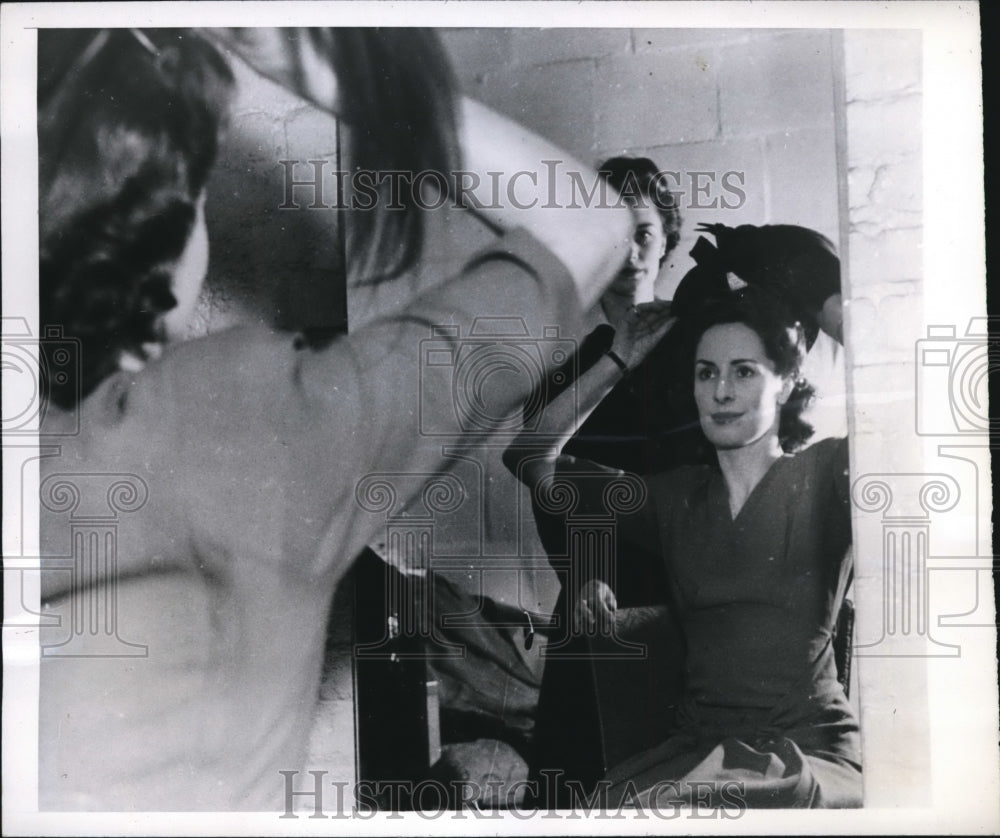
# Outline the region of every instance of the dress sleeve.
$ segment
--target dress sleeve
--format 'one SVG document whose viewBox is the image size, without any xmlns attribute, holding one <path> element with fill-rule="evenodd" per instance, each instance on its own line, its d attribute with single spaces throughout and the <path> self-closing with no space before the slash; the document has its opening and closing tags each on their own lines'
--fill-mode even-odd
<svg viewBox="0 0 1000 838">
<path fill-rule="evenodd" d="M 607 324 L 601 324 L 583 338 L 573 356 L 557 368 L 549 372 L 545 380 L 533 389 L 524 404 L 526 418 L 530 419 L 531 412 L 554 401 L 559 395 L 575 383 L 577 379 L 593 366 L 605 351 L 610 348 L 615 331 Z"/>
<path fill-rule="evenodd" d="M 207 527 L 220 528 L 219 514 L 227 517 L 232 528 L 256 513 L 271 522 L 277 553 L 310 557 L 321 565 L 349 559 L 378 533 L 413 497 L 429 498 L 424 484 L 440 475 L 457 450 L 467 449 L 520 417 L 521 403 L 541 374 L 566 360 L 575 348 L 582 318 L 577 291 L 564 264 L 525 230 L 516 230 L 473 257 L 458 275 L 418 296 L 406 307 L 318 348 L 263 329 L 235 330 L 190 343 L 171 360 L 174 400 L 186 403 L 185 427 L 193 430 L 193 438 L 178 441 L 203 484 L 211 472 L 231 476 L 213 490 L 228 493 L 226 512 L 213 503 Z M 428 502 L 443 502 L 441 493 L 475 496 L 475 488 L 442 484 Z"/>
<path fill-rule="evenodd" d="M 806 477 L 815 490 L 811 490 L 812 528 L 817 535 L 817 548 L 836 569 L 838 599 L 842 597 L 848 582 L 852 563 L 850 549 L 853 538 L 850 491 L 849 446 L 847 438 L 827 438 L 817 442 L 796 456 L 809 466 Z"/>
</svg>

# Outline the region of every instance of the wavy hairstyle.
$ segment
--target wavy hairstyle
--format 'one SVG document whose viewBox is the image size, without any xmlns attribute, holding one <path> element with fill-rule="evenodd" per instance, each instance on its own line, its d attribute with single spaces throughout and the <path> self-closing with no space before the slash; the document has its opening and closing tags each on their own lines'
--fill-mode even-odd
<svg viewBox="0 0 1000 838">
<path fill-rule="evenodd" d="M 616 156 L 608 159 L 599 166 L 599 175 L 621 194 L 625 203 L 634 203 L 641 198 L 650 201 L 661 217 L 666 243 L 664 255 L 660 259 L 661 266 L 679 242 L 682 221 L 677 196 L 668 189 L 662 174 L 654 161 L 645 157 Z"/>
<path fill-rule="evenodd" d="M 171 272 L 191 233 L 198 197 L 213 163 L 233 87 L 232 73 L 217 49 L 195 30 L 41 30 L 39 34 L 40 270 L 41 322 L 82 343 L 80 373 L 65 382 L 49 382 L 48 398 L 68 408 L 116 370 L 124 351 L 142 356 L 142 344 L 161 340 L 162 315 L 177 304 L 171 290 Z M 287 31 L 292 72 L 306 72 L 296 61 L 295 39 L 308 37 L 335 71 L 342 91 L 341 115 L 349 126 L 347 148 L 352 165 L 363 169 L 449 172 L 459 165 L 454 75 L 435 32 L 415 29 L 317 28 Z M 404 194 L 402 211 L 381 200 L 372 211 L 352 213 L 355 265 L 375 282 L 403 274 L 420 259 L 425 237 L 425 218 L 411 196 Z"/>
<path fill-rule="evenodd" d="M 683 332 L 687 354 L 685 369 L 694 371 L 694 356 L 701 337 L 713 326 L 737 323 L 747 326 L 759 336 L 768 359 L 774 364 L 777 375 L 794 380 L 792 392 L 780 411 L 778 434 L 780 446 L 787 453 L 792 453 L 805 445 L 814 433 L 814 427 L 803 419 L 802 415 L 814 398 L 815 388 L 800 375 L 806 352 L 806 342 L 803 328 L 777 295 L 767 289 L 750 286 L 726 294 L 706 298 L 685 314 L 679 325 Z"/>
<path fill-rule="evenodd" d="M 80 341 L 79 368 L 68 378 L 49 381 L 46 396 L 61 407 L 70 407 L 117 369 L 123 351 L 143 355 L 142 345 L 162 339 L 162 315 L 178 303 L 171 290 L 172 270 L 187 244 L 196 216 L 196 205 L 214 161 L 234 82 L 227 63 L 210 43 L 187 30 L 104 30 L 40 30 L 38 40 L 38 101 L 40 232 L 40 319 L 43 329 L 60 328 L 64 336 Z"/>
</svg>

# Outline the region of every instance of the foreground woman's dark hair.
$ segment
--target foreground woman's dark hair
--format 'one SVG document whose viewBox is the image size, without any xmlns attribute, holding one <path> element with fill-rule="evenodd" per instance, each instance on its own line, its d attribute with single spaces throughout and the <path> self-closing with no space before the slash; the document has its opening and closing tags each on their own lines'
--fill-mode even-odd
<svg viewBox="0 0 1000 838">
<path fill-rule="evenodd" d="M 80 342 L 80 373 L 48 382 L 47 396 L 66 409 L 92 392 L 101 381 L 116 370 L 124 351 L 143 358 L 143 345 L 162 341 L 162 316 L 177 304 L 171 289 L 171 269 L 183 251 L 194 224 L 197 202 L 217 153 L 234 81 L 225 59 L 208 40 L 193 29 L 41 30 L 39 34 L 40 278 L 41 324 Z M 321 53 L 327 55 L 339 78 L 342 115 L 347 125 L 347 154 L 352 166 L 375 170 L 446 171 L 458 165 L 453 75 L 436 35 L 424 30 L 312 29 L 289 31 L 289 50 L 299 36 L 310 38 Z M 409 195 L 403 195 L 404 209 L 388 210 L 383 200 L 371 211 L 352 213 L 352 262 L 364 275 L 377 279 L 401 275 L 419 261 L 424 239 L 424 219 Z"/>
<path fill-rule="evenodd" d="M 171 289 L 172 266 L 182 254 L 195 220 L 197 202 L 217 152 L 218 139 L 234 81 L 224 58 L 207 41 L 183 30 L 41 30 L 39 34 L 40 318 L 43 327 L 58 327 L 81 344 L 79 375 L 49 381 L 48 396 L 63 408 L 84 397 L 117 368 L 124 351 L 143 356 L 142 344 L 161 340 L 162 315 L 177 304 Z"/>
</svg>

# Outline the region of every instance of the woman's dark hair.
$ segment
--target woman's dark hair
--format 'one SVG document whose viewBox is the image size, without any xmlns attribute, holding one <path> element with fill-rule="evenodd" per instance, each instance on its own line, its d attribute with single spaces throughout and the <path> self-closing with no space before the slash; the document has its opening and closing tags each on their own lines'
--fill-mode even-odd
<svg viewBox="0 0 1000 838">
<path fill-rule="evenodd" d="M 85 396 L 116 369 L 123 350 L 142 355 L 142 344 L 157 341 L 162 315 L 177 304 L 171 290 L 171 268 L 187 242 L 196 214 L 196 203 L 216 154 L 221 122 L 227 112 L 234 78 L 220 53 L 195 30 L 41 30 L 39 34 L 40 272 L 41 323 L 81 342 L 81 370 L 70 381 L 48 382 L 48 397 L 65 408 Z M 459 167 L 454 77 L 435 32 L 415 29 L 287 29 L 291 70 L 305 72 L 297 62 L 297 38 L 308 37 L 338 76 L 341 114 L 349 126 L 347 152 L 353 167 L 375 171 L 439 172 L 446 176 Z M 409 190 L 403 189 L 403 209 L 391 208 L 383 195 L 372 210 L 353 212 L 353 263 L 378 280 L 403 274 L 419 260 L 424 242 L 424 217 Z"/>
<path fill-rule="evenodd" d="M 632 204 L 648 200 L 660 215 L 666 240 L 666 250 L 660 260 L 661 265 L 680 240 L 681 218 L 677 196 L 669 190 L 665 179 L 666 173 L 662 172 L 651 159 L 644 157 L 615 156 L 605 161 L 599 166 L 599 174 L 622 195 L 623 201 Z"/>
<path fill-rule="evenodd" d="M 767 357 L 774 365 L 776 374 L 794 380 L 793 390 L 780 412 L 778 435 L 781 447 L 787 454 L 796 451 L 808 442 L 814 431 L 812 425 L 802 419 L 802 414 L 812 401 L 815 390 L 800 374 L 806 351 L 803 329 L 776 295 L 765 289 L 749 286 L 724 295 L 705 299 L 686 315 L 686 322 L 681 324 L 689 352 L 686 369 L 693 370 L 696 348 L 705 332 L 717 325 L 738 323 L 746 326 L 755 332 L 761 341 Z"/>
<path fill-rule="evenodd" d="M 701 223 L 695 231 L 711 233 L 717 241 L 713 246 L 705 237 L 699 237 L 690 253 L 697 263 L 682 279 L 675 292 L 673 302 L 675 312 L 681 317 L 683 309 L 703 298 L 729 291 L 731 275 L 751 286 L 766 290 L 777 297 L 802 325 L 808 349 L 814 343 L 820 330 L 817 315 L 829 297 L 840 293 L 840 263 L 831 241 L 817 231 L 796 225 L 743 225 L 733 228 L 717 223 Z"/>
<path fill-rule="evenodd" d="M 71 375 L 48 380 L 45 395 L 60 406 L 70 407 L 116 370 L 123 350 L 142 356 L 142 344 L 159 340 L 163 314 L 177 305 L 171 289 L 172 266 L 183 252 L 195 222 L 197 202 L 213 163 L 233 84 L 230 68 L 212 45 L 188 30 L 42 30 L 38 38 L 38 103 L 40 242 L 40 319 L 45 335 L 60 329 L 63 337 L 80 341 L 79 368 Z"/>
</svg>

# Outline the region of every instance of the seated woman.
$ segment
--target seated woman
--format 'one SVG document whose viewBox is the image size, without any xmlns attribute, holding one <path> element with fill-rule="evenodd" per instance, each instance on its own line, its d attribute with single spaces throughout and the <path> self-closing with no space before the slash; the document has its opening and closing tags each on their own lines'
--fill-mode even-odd
<svg viewBox="0 0 1000 838">
<path fill-rule="evenodd" d="M 664 743 L 610 771 L 611 803 L 743 805 L 751 807 L 850 807 L 862 805 L 858 725 L 836 673 L 831 636 L 849 576 L 850 523 L 846 439 L 823 440 L 797 453 L 813 430 L 799 417 L 813 390 L 798 376 L 806 345 L 799 317 L 788 312 L 789 295 L 760 284 L 729 291 L 724 278 L 718 293 L 689 307 L 675 325 L 692 351 L 688 366 L 702 431 L 717 453 L 719 466 L 688 466 L 667 471 L 644 480 L 646 499 L 637 512 L 618 516 L 618 526 L 627 544 L 659 551 L 667 566 L 675 609 L 686 641 L 683 693 L 671 735 Z M 581 497 L 577 509 L 606 515 L 605 482 L 594 488 L 594 475 L 621 475 L 590 462 L 558 454 L 555 445 L 542 455 L 522 437 L 507 451 L 506 462 L 535 492 L 550 492 L 556 481 L 570 480 Z M 615 351 L 630 365 L 640 359 L 662 330 L 676 322 L 640 308 L 631 328 L 616 334 Z M 614 597 L 603 582 L 593 581 L 580 602 L 582 618 L 607 631 L 615 609 Z M 591 402 L 621 373 L 613 361 L 594 367 L 585 389 Z M 832 298 L 818 322 L 838 335 Z M 554 424 L 572 419 L 560 408 L 547 417 Z"/>
<path fill-rule="evenodd" d="M 456 324 L 465 335 L 476 316 L 519 316 L 534 334 L 554 323 L 577 335 L 581 305 L 592 305 L 623 259 L 629 216 L 625 209 L 523 212 L 481 195 L 483 221 L 499 232 L 518 220 L 532 231 L 512 231 L 442 284 L 403 290 L 400 310 L 321 346 L 301 335 L 248 326 L 177 344 L 208 267 L 203 195 L 233 81 L 221 50 L 234 50 L 262 72 L 348 121 L 352 160 L 378 168 L 455 171 L 457 151 L 474 173 L 539 171 L 559 150 L 474 102 L 455 100 L 447 60 L 432 34 L 416 30 L 246 30 L 215 32 L 124 30 L 42 30 L 39 34 L 40 263 L 41 323 L 81 346 L 81 365 L 59 381 L 53 377 L 42 433 L 60 439 L 60 454 L 41 459 L 42 602 L 49 619 L 41 632 L 39 799 L 42 809 L 282 811 L 288 804 L 285 772 L 301 772 L 317 697 L 331 594 L 353 558 L 385 523 L 364 511 L 354 491 L 369 472 L 435 473 L 444 467 L 443 450 L 475 441 L 457 431 L 435 447 L 414 445 L 417 408 L 453 413 L 451 391 L 421 391 L 420 350 L 435 323 Z M 372 231 L 366 277 L 393 275 L 412 267 L 420 252 L 420 213 L 388 211 L 382 203 L 364 218 Z M 104 515 L 115 510 L 115 550 L 76 535 L 76 506 Z M 504 408 L 513 409 L 527 393 L 512 391 Z"/>
</svg>

